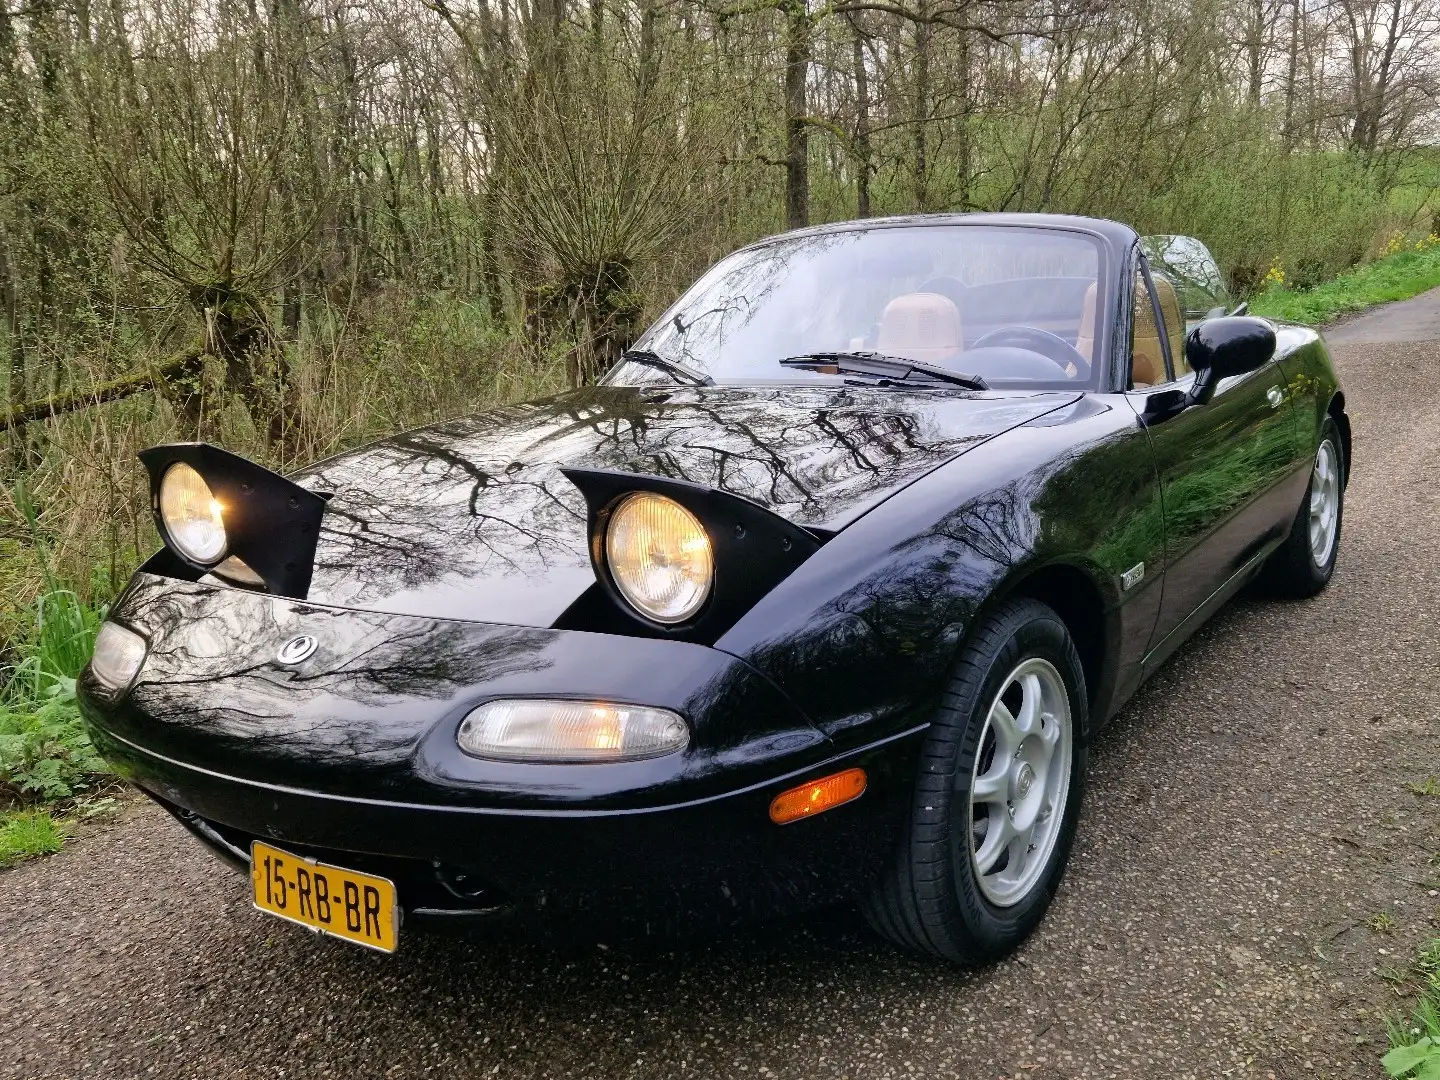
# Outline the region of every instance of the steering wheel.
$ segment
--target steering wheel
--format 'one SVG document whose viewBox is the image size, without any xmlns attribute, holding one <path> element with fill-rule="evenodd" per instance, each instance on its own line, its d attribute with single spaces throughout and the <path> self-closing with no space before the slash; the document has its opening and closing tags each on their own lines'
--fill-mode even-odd
<svg viewBox="0 0 1440 1080">
<path fill-rule="evenodd" d="M 1018 325 L 995 329 L 985 334 L 967 347 L 971 350 L 987 346 L 1006 346 L 1023 348 L 1038 353 L 1067 371 L 1073 366 L 1077 374 L 1075 378 L 1088 379 L 1091 372 L 1091 364 L 1076 348 L 1055 334 L 1031 326 Z"/>
</svg>

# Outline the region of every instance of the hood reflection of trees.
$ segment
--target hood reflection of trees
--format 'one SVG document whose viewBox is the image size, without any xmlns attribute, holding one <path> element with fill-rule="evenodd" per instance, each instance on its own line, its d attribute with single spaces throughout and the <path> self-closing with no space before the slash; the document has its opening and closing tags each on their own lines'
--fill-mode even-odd
<svg viewBox="0 0 1440 1080">
<path fill-rule="evenodd" d="M 802 525 L 824 524 L 951 457 L 971 441 L 1010 423 L 1005 403 L 938 399 L 924 392 L 855 393 L 848 388 L 726 388 L 702 391 L 597 386 L 539 403 L 511 407 L 404 435 L 324 464 L 303 477 L 304 482 L 338 492 L 326 510 L 311 595 L 328 603 L 363 604 L 446 579 L 485 575 L 542 575 L 552 568 L 588 567 L 583 499 L 557 469 L 567 464 L 656 475 L 723 489 L 759 503 Z"/>
</svg>

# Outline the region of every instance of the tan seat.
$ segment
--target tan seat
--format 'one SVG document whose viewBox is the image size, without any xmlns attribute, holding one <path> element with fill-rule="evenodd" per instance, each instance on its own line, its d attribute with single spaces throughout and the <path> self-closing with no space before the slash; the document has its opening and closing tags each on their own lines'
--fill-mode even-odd
<svg viewBox="0 0 1440 1080">
<path fill-rule="evenodd" d="M 1137 274 L 1133 320 L 1131 379 L 1133 387 L 1143 387 L 1156 385 L 1169 381 L 1160 336 L 1143 276 Z M 1170 340 L 1172 356 L 1179 356 L 1178 350 L 1182 347 L 1183 328 L 1178 298 L 1173 286 L 1165 277 L 1153 276 L 1156 294 Z"/>
<path fill-rule="evenodd" d="M 1075 348 L 1088 361 L 1093 363 L 1095 358 L 1093 354 L 1097 321 L 1098 282 L 1089 284 L 1082 302 L 1082 308 Z"/>
<path fill-rule="evenodd" d="M 920 362 L 935 363 L 949 358 L 962 350 L 963 342 L 959 312 L 953 301 L 938 293 L 922 293 L 903 294 L 890 301 L 882 314 L 876 347 L 879 352 Z"/>
</svg>

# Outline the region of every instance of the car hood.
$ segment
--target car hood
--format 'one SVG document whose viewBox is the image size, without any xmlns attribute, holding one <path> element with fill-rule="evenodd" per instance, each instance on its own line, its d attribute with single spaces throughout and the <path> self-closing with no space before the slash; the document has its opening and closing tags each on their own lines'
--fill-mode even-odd
<svg viewBox="0 0 1440 1080">
<path fill-rule="evenodd" d="M 529 403 L 507 406 L 402 434 L 322 462 L 291 477 L 306 488 L 334 492 L 325 511 L 308 600 L 316 603 L 431 617 L 549 626 L 595 581 L 587 547 L 585 502 L 559 469 L 568 466 L 624 471 L 683 480 L 739 495 L 822 535 L 839 530 L 915 479 L 987 439 L 1076 399 L 1074 393 L 1010 393 L 859 387 L 726 387 L 676 388 L 599 386 Z"/>
</svg>

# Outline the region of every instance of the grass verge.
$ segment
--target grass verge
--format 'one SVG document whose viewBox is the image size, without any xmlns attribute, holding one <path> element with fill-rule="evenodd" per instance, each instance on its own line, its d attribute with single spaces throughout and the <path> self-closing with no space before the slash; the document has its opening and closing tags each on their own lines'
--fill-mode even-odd
<svg viewBox="0 0 1440 1080">
<path fill-rule="evenodd" d="M 46 810 L 29 810 L 14 812 L 0 812 L 0 869 L 7 868 L 23 860 L 60 851 L 67 836 L 67 829 L 62 820 Z"/>
<path fill-rule="evenodd" d="M 57 582 L 37 538 L 36 551 L 40 554 L 46 588 L 23 618 L 24 630 L 11 655 L 20 658 L 0 673 L 0 867 L 59 850 L 67 836 L 69 823 L 93 813 L 108 800 L 94 798 L 98 788 L 109 782 L 106 767 L 91 745 L 82 722 L 75 694 L 75 678 L 88 659 L 103 614 Z"/>
<path fill-rule="evenodd" d="M 1413 1080 L 1440 1080 L 1440 938 L 1421 953 L 1415 968 L 1425 983 L 1419 1000 L 1408 1022 L 1392 1021 L 1389 1025 L 1390 1050 L 1381 1061 L 1389 1077 Z"/>
<path fill-rule="evenodd" d="M 1330 281 L 1307 290 L 1296 291 L 1285 287 L 1283 267 L 1272 268 L 1269 286 L 1250 300 L 1250 310 L 1255 314 L 1290 322 L 1319 325 L 1342 315 L 1360 311 L 1379 304 L 1406 299 L 1440 286 L 1440 239 L 1432 235 L 1407 250 L 1399 251 L 1362 265 Z"/>
</svg>

